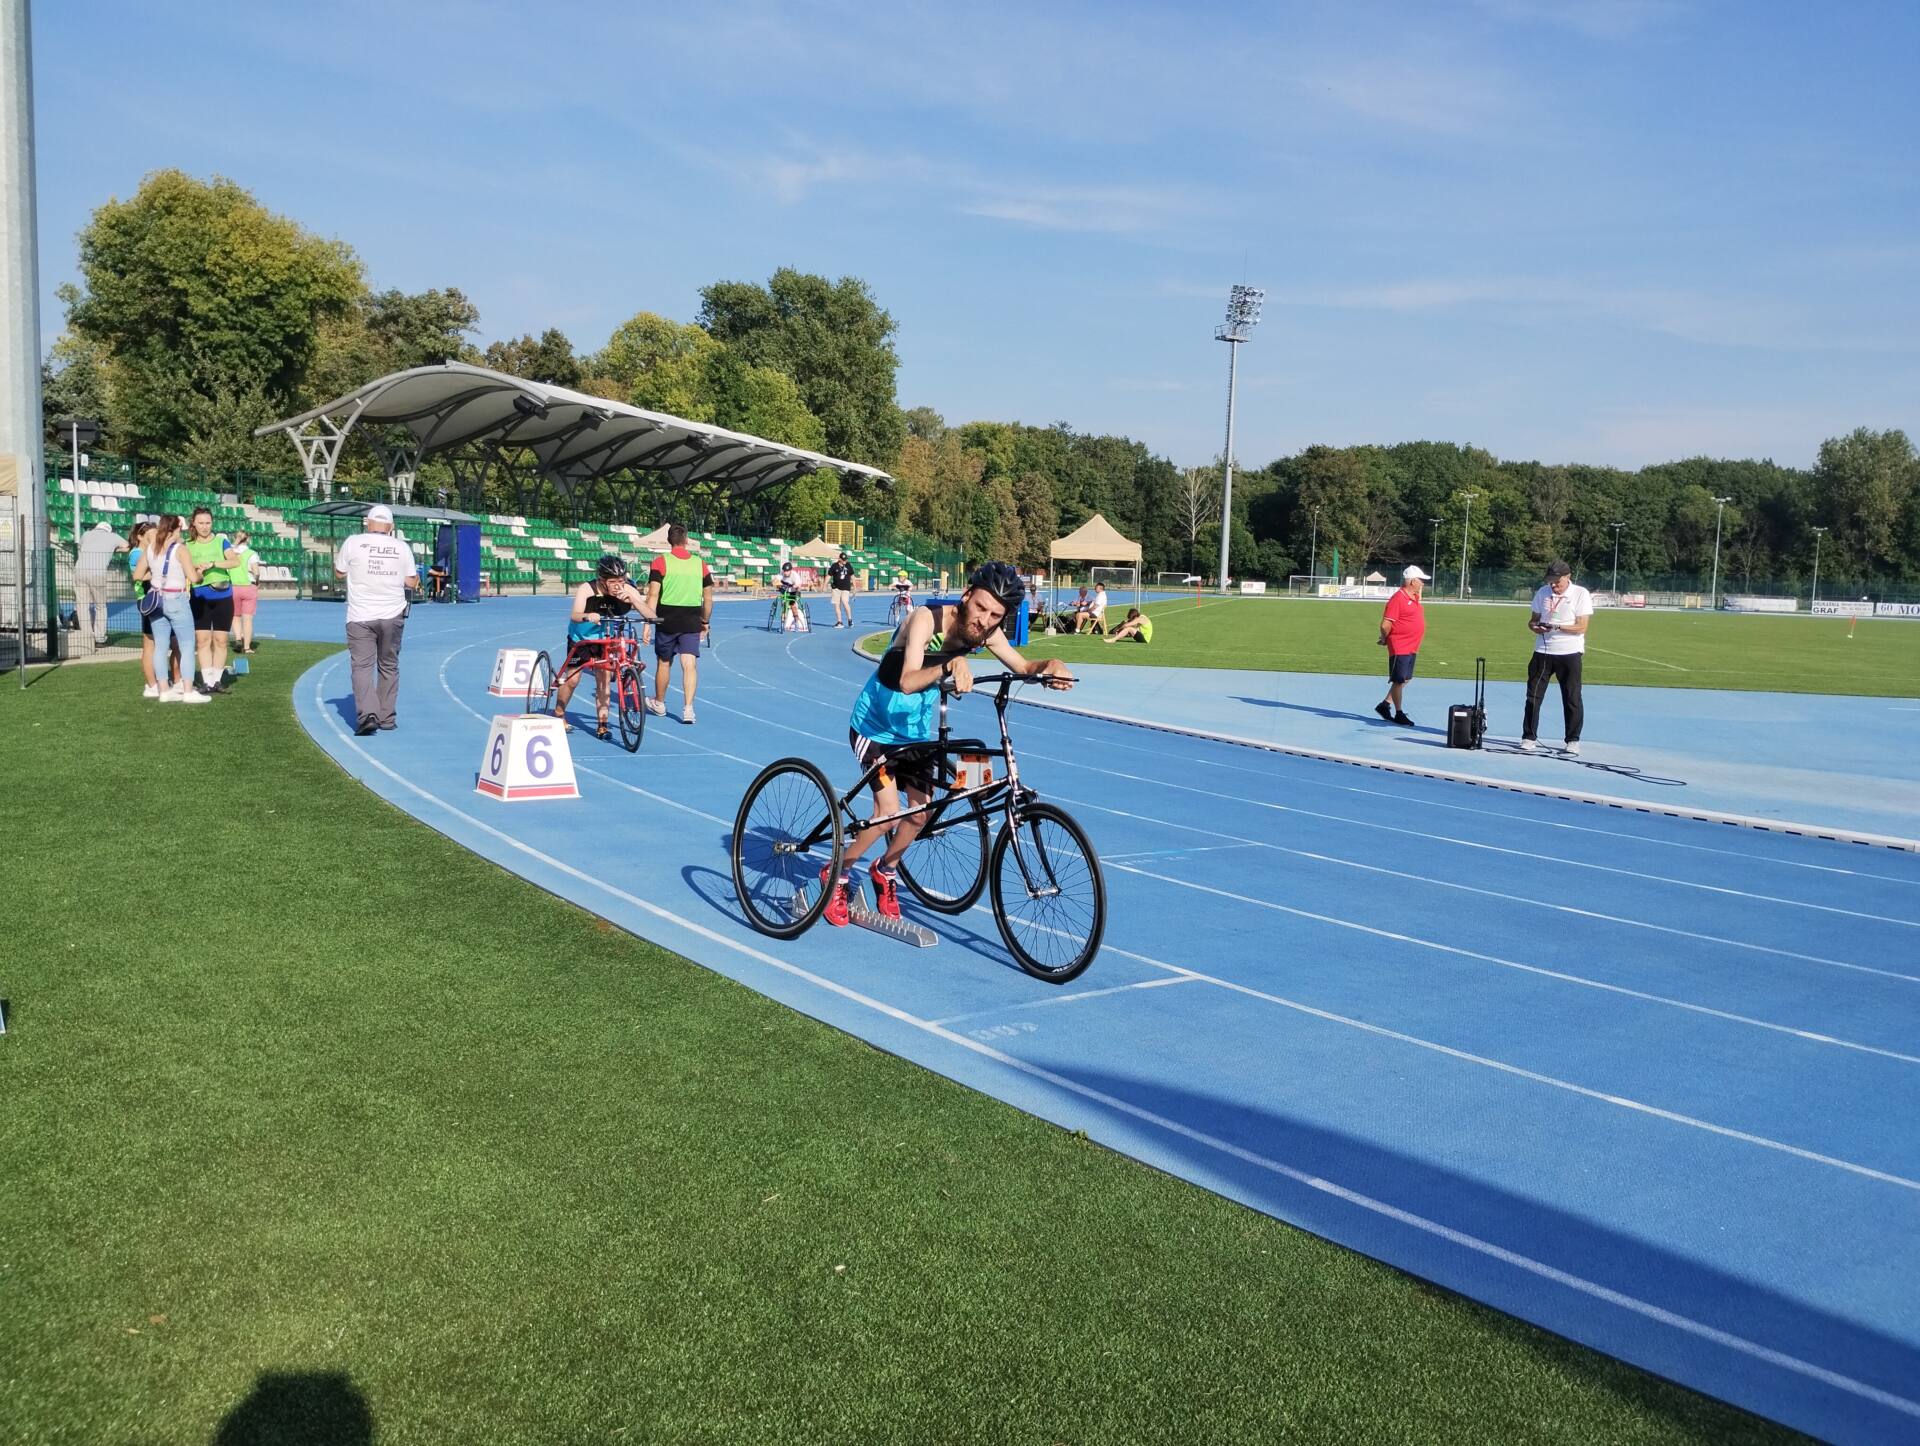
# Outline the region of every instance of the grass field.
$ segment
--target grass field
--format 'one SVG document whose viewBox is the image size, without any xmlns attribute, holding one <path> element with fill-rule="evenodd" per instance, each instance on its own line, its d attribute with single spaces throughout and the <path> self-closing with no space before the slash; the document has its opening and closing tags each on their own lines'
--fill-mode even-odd
<svg viewBox="0 0 1920 1446">
<path fill-rule="evenodd" d="M 1849 640 L 1847 619 L 1609 610 L 1597 614 L 1590 628 L 1584 676 L 1587 683 L 1920 697 L 1920 620 L 1862 620 Z M 1380 603 L 1274 599 L 1209 600 L 1199 608 L 1188 598 L 1148 605 L 1157 629 L 1152 645 L 1114 644 L 1090 637 L 1037 638 L 1027 652 L 1074 661 L 1301 672 L 1375 674 L 1384 670 L 1383 650 L 1377 645 Z M 1428 629 L 1418 663 L 1423 676 L 1470 676 L 1476 656 L 1486 656 L 1491 679 L 1523 680 L 1532 643 L 1524 607 L 1434 602 L 1427 606 Z M 1109 610 L 1116 622 L 1126 614 L 1122 607 Z"/>
<path fill-rule="evenodd" d="M 1 1439 L 37 1443 L 776 1441 L 1766 1441 L 1785 1433 L 1158 1174 L 814 1023 L 509 877 L 350 783 L 299 730 L 290 707 L 292 680 L 326 648 L 273 644 L 235 695 L 198 710 L 142 704 L 131 665 L 67 666 L 21 690 L 0 678 L 0 815 L 10 914 L 0 990 L 12 1003 L 0 1049 Z"/>
</svg>

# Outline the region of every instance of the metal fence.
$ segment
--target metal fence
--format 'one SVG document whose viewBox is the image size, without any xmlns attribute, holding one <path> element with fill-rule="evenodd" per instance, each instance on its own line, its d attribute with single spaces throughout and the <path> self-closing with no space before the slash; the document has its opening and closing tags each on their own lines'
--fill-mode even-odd
<svg viewBox="0 0 1920 1446">
<path fill-rule="evenodd" d="M 141 655 L 143 631 L 125 555 L 117 555 L 105 569 L 77 567 L 73 554 L 59 546 L 20 547 L 8 518 L 3 528 L 7 544 L 0 554 L 0 669 L 18 669 L 23 659 L 28 665 L 76 661 L 136 661 Z M 21 578 L 23 558 L 26 584 L 23 612 Z"/>
</svg>

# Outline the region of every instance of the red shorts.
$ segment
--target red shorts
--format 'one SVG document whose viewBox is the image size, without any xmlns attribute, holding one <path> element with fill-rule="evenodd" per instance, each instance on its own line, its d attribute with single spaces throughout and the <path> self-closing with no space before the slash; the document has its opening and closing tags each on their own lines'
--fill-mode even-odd
<svg viewBox="0 0 1920 1446">
<path fill-rule="evenodd" d="M 233 611 L 235 617 L 251 617 L 256 615 L 258 596 L 258 585 L 240 586 L 235 584 L 232 588 Z"/>
</svg>

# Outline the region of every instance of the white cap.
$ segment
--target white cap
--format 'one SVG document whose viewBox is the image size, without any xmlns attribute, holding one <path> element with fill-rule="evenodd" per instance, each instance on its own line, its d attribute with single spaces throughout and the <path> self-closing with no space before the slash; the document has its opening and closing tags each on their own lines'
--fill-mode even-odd
<svg viewBox="0 0 1920 1446">
<path fill-rule="evenodd" d="M 1410 564 L 1404 569 L 1403 580 L 1432 580 L 1430 575 L 1426 573 L 1415 564 Z"/>
<path fill-rule="evenodd" d="M 370 508 L 365 517 L 366 523 L 381 523 L 392 525 L 394 520 L 392 510 L 387 506 L 380 503 Z"/>
</svg>

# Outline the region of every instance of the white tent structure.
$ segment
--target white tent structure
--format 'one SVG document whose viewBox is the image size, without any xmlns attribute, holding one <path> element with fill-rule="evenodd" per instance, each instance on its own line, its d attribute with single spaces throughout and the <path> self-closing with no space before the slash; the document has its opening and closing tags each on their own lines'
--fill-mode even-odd
<svg viewBox="0 0 1920 1446">
<path fill-rule="evenodd" d="M 1126 539 L 1106 521 L 1103 515 L 1097 513 L 1072 533 L 1056 540 L 1050 545 L 1050 560 L 1055 561 L 1074 561 L 1133 565 L 1139 568 L 1142 558 L 1142 550 L 1139 543 Z"/>
<path fill-rule="evenodd" d="M 844 549 L 834 544 L 830 544 L 821 537 L 817 537 L 792 549 L 792 555 L 795 559 L 808 560 L 831 560 L 837 558 Z"/>
<path fill-rule="evenodd" d="M 341 449 L 354 429 L 372 427 L 395 500 L 408 501 L 420 462 L 441 455 L 453 466 L 463 500 L 476 503 L 490 469 L 530 453 L 538 478 L 570 497 L 600 481 L 630 482 L 643 476 L 741 501 L 818 469 L 832 469 L 849 478 L 890 481 L 880 469 L 476 366 L 451 362 L 389 374 L 312 410 L 257 429 L 256 437 L 284 432 L 301 456 L 310 494 L 330 498 Z"/>
</svg>

